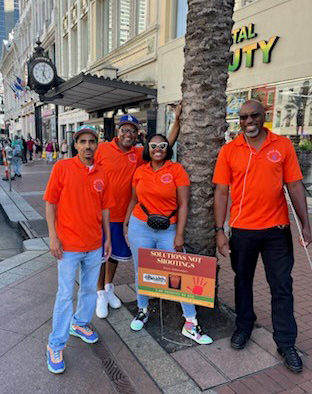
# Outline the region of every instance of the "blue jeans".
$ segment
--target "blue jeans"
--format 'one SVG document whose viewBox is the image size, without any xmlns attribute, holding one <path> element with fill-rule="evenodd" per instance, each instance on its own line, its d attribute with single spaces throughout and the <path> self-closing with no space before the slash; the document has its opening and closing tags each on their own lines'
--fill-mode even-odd
<svg viewBox="0 0 312 394">
<path fill-rule="evenodd" d="M 131 216 L 128 229 L 128 238 L 133 257 L 135 274 L 135 280 L 137 292 L 137 298 L 138 308 L 147 308 L 149 297 L 144 295 L 138 294 L 138 248 L 151 248 L 174 251 L 173 245 L 176 233 L 176 224 L 171 224 L 167 230 L 155 230 L 148 226 L 146 222 L 138 219 L 133 216 Z M 196 310 L 193 304 L 183 302 L 181 305 L 183 312 L 183 316 L 186 318 L 196 318 Z"/>
<path fill-rule="evenodd" d="M 21 175 L 21 158 L 17 156 L 13 156 L 12 161 L 13 168 L 14 172 L 14 174 L 19 175 Z"/>
<path fill-rule="evenodd" d="M 64 348 L 69 336 L 69 329 L 71 324 L 82 326 L 88 324 L 91 320 L 93 316 L 96 304 L 97 294 L 97 283 L 101 266 L 102 248 L 87 252 L 64 252 L 63 259 L 58 261 L 58 291 L 56 297 L 53 314 L 53 318 L 52 331 L 49 337 L 49 344 L 50 348 L 56 351 Z M 75 282 L 76 271 L 80 265 L 80 285 L 78 295 L 77 310 L 73 316 L 73 297 Z"/>
</svg>

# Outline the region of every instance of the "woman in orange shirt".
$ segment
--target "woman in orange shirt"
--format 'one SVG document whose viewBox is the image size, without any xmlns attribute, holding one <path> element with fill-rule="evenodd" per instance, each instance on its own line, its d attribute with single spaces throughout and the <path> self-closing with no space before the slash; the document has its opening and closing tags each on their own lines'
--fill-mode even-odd
<svg viewBox="0 0 312 394">
<path fill-rule="evenodd" d="M 124 223 L 124 234 L 129 243 L 133 256 L 135 272 L 136 287 L 138 290 L 138 248 L 153 248 L 171 251 L 183 251 L 184 239 L 184 232 L 188 211 L 190 181 L 188 175 L 180 163 L 171 162 L 172 150 L 166 137 L 160 134 L 155 134 L 144 147 L 143 158 L 147 162 L 139 167 L 134 174 L 132 197 Z M 213 340 L 203 332 L 197 321 L 195 305 L 183 302 L 181 305 L 186 322 L 183 327 L 182 334 L 200 344 L 210 344 Z M 138 312 L 131 324 L 131 330 L 140 331 L 148 320 L 148 297 L 137 293 Z M 168 227 L 164 229 L 159 229 L 159 223 L 147 221 L 149 214 L 155 214 L 167 217 Z"/>
</svg>

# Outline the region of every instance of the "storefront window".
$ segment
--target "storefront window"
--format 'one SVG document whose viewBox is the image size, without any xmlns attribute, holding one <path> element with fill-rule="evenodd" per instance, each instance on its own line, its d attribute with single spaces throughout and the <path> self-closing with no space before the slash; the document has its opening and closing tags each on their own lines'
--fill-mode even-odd
<svg viewBox="0 0 312 394">
<path fill-rule="evenodd" d="M 61 125 L 61 136 L 62 140 L 66 139 L 66 125 Z"/>
<path fill-rule="evenodd" d="M 281 125 L 281 111 L 277 111 L 276 114 L 276 120 L 275 127 L 280 127 Z"/>
<path fill-rule="evenodd" d="M 290 127 L 291 120 L 292 116 L 292 112 L 291 110 L 287 110 L 285 118 L 285 127 Z"/>
<path fill-rule="evenodd" d="M 307 125 L 312 126 L 312 108 L 310 108 L 309 117 L 309 124 Z"/>
<path fill-rule="evenodd" d="M 284 135 L 293 135 L 295 134 L 312 135 L 312 77 L 304 80 L 290 81 L 274 86 L 275 85 L 253 87 L 244 92 L 245 100 L 242 100 L 242 92 L 229 92 L 227 96 L 227 121 L 229 124 L 229 131 L 237 133 L 239 129 L 238 111 L 243 102 L 248 98 L 252 98 L 261 101 L 266 111 L 265 126 L 274 132 Z"/>
</svg>

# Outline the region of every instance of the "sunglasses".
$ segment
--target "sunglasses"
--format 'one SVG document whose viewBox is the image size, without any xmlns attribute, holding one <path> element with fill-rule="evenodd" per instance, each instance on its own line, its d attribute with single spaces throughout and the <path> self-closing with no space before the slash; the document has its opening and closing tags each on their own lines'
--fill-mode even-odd
<svg viewBox="0 0 312 394">
<path fill-rule="evenodd" d="M 167 148 L 168 144 L 168 142 L 163 142 L 157 143 L 151 142 L 148 144 L 150 149 L 155 150 L 158 146 L 161 150 L 165 150 Z"/>
<path fill-rule="evenodd" d="M 120 128 L 121 133 L 123 134 L 127 134 L 129 131 L 130 135 L 134 135 L 138 132 L 136 131 L 138 130 L 134 129 Z"/>
<path fill-rule="evenodd" d="M 239 115 L 241 121 L 245 121 L 247 120 L 249 116 L 254 120 L 262 114 L 259 113 L 251 113 L 253 114 L 245 115 Z"/>
</svg>

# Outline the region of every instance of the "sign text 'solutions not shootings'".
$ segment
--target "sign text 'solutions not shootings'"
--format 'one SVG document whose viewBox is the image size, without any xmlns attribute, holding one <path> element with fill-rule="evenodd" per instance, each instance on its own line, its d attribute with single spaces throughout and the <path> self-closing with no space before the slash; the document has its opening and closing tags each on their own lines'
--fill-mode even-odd
<svg viewBox="0 0 312 394">
<path fill-rule="evenodd" d="M 215 291 L 216 266 L 217 260 L 213 257 L 151 249 L 139 248 L 139 255 L 138 284 L 138 293 L 150 296 L 180 302 L 186 302 L 212 308 L 214 307 Z"/>
</svg>

